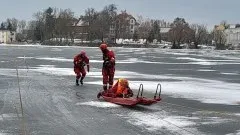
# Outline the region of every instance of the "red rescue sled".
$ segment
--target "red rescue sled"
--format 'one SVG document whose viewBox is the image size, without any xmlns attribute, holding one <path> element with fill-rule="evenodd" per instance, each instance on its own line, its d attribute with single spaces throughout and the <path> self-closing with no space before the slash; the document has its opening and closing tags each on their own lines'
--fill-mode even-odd
<svg viewBox="0 0 240 135">
<path fill-rule="evenodd" d="M 140 84 L 137 96 L 135 98 L 131 97 L 127 98 L 120 97 L 116 97 L 114 94 L 106 92 L 103 92 L 97 97 L 100 98 L 99 96 L 102 96 L 105 101 L 125 106 L 134 106 L 138 104 L 143 105 L 151 105 L 158 102 L 159 101 L 161 101 L 161 84 L 158 84 L 156 90 L 155 94 L 153 98 L 153 99 L 148 98 L 144 97 L 143 96 L 143 84 Z M 158 91 L 159 89 L 159 93 Z"/>
</svg>

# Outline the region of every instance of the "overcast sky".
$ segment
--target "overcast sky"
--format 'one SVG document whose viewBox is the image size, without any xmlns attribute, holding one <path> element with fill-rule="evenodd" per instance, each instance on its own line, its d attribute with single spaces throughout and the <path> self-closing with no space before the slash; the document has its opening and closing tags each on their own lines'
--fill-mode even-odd
<svg viewBox="0 0 240 135">
<path fill-rule="evenodd" d="M 198 23 L 207 25 L 209 28 L 216 24 L 218 24 L 223 20 L 227 20 L 227 22 L 231 24 L 240 23 L 240 17 L 239 13 L 240 9 L 240 0 L 8 0 L 1 0 L 0 5 L 0 22 L 6 20 L 6 18 L 10 18 L 14 17 L 18 19 L 31 20 L 33 13 L 45 9 L 49 7 L 66 8 L 70 8 L 74 11 L 76 16 L 84 14 L 85 9 L 92 7 L 97 10 L 101 10 L 105 5 L 112 4 L 117 4 L 118 11 L 125 10 L 134 16 L 141 15 L 146 18 L 157 19 L 163 19 L 167 21 L 173 21 L 177 17 L 184 17 L 188 23 Z"/>
</svg>

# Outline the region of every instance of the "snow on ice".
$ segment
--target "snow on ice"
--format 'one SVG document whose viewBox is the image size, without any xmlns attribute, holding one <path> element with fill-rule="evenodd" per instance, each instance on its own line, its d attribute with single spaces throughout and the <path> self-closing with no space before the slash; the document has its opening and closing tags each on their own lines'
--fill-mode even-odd
<svg viewBox="0 0 240 135">
<path fill-rule="evenodd" d="M 76 103 L 76 105 L 79 105 L 92 106 L 100 108 L 111 108 L 120 107 L 120 106 L 109 102 L 105 102 L 95 101 L 88 101 L 90 102 L 86 102 Z"/>
<path fill-rule="evenodd" d="M 145 78 L 145 79 L 153 77 L 153 75 L 141 74 L 134 72 L 121 71 L 117 71 L 116 74 L 116 78 L 120 77 L 127 78 L 129 79 L 130 87 L 133 89 L 137 90 L 141 82 L 144 86 L 144 90 L 147 91 L 151 92 L 155 92 L 157 84 L 161 82 L 162 88 L 162 93 L 166 94 L 170 96 L 175 97 L 185 98 L 193 100 L 197 100 L 204 103 L 223 104 L 234 105 L 238 105 L 239 103 L 240 88 L 240 84 L 224 82 L 220 81 L 211 80 L 194 78 L 186 77 L 168 76 L 154 75 L 155 79 L 170 79 L 172 78 L 182 80 L 180 81 L 170 81 L 166 82 L 148 81 L 131 81 L 131 79 L 136 78 Z M 102 85 L 102 81 L 98 81 L 94 82 L 87 82 L 85 83 L 91 84 Z M 232 93 L 233 94 L 228 94 L 228 93 Z"/>
<path fill-rule="evenodd" d="M 158 83 L 160 82 L 155 81 L 131 81 L 131 79 L 143 78 L 144 79 L 152 78 L 156 79 L 177 79 L 180 81 L 175 81 L 161 82 L 163 90 L 163 93 L 173 97 L 178 97 L 201 101 L 201 102 L 205 103 L 224 104 L 234 105 L 238 105 L 240 101 L 239 97 L 240 93 L 240 84 L 234 83 L 230 83 L 226 82 L 195 78 L 185 77 L 169 76 L 159 75 L 155 75 L 141 74 L 136 72 L 122 71 L 117 70 L 115 78 L 125 78 L 129 79 L 130 83 L 130 87 L 134 89 L 138 89 L 140 83 L 143 83 L 145 91 L 154 92 Z M 38 67 L 29 67 L 28 71 L 29 70 L 44 73 L 62 76 L 62 75 L 67 76 L 73 76 L 75 75 L 72 68 L 57 68 L 51 65 L 41 65 Z M 88 73 L 88 77 L 98 78 L 102 77 L 100 69 L 93 69 L 92 72 Z M 0 75 L 15 75 L 16 69 L 0 69 Z M 102 85 L 101 80 L 96 82 L 85 82 L 88 84 L 97 84 Z M 25 70 L 21 69 L 20 72 Z M 233 94 L 227 94 L 231 92 Z"/>
</svg>

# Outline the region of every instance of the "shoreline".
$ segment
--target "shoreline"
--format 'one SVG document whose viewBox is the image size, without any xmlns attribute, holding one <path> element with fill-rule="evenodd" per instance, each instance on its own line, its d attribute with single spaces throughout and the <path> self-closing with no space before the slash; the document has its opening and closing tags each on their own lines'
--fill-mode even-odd
<svg viewBox="0 0 240 135">
<path fill-rule="evenodd" d="M 89 43 L 91 44 L 87 43 L 79 44 L 80 43 L 74 44 L 65 45 L 49 44 L 26 44 L 18 43 L 15 43 L 11 44 L 0 44 L 0 46 L 31 46 L 36 46 L 53 47 L 87 47 L 92 48 L 99 47 L 99 44 Z M 171 46 L 172 45 L 166 45 L 160 44 L 162 45 L 146 44 L 108 44 L 109 47 L 124 48 L 155 48 L 168 49 L 172 49 Z M 208 46 L 206 45 L 205 47 L 201 47 L 197 49 L 192 48 L 188 48 L 184 47 L 176 49 L 177 50 L 185 50 L 183 49 L 190 50 L 204 50 L 202 49 L 209 50 L 218 50 L 213 46 Z M 234 49 L 237 50 L 239 49 Z"/>
</svg>

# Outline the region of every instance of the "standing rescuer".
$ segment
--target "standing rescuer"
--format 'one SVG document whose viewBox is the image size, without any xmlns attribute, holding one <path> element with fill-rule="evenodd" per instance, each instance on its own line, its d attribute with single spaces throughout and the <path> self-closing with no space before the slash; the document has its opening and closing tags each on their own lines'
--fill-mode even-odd
<svg viewBox="0 0 240 135">
<path fill-rule="evenodd" d="M 108 49 L 107 44 L 103 43 L 100 46 L 101 52 L 102 50 L 103 58 L 102 74 L 103 76 L 103 89 L 106 90 L 112 88 L 113 82 L 115 71 L 115 56 L 113 51 L 109 50 Z M 109 83 L 109 87 L 107 87 L 108 85 Z"/>
<path fill-rule="evenodd" d="M 89 73 L 89 59 L 86 55 L 86 52 L 84 51 L 82 51 L 74 57 L 74 62 L 73 60 L 74 66 L 74 71 L 76 75 L 76 85 L 79 86 L 79 78 L 80 80 L 81 85 L 83 85 L 83 79 L 85 78 L 86 74 L 85 68 L 84 68 L 87 64 L 87 70 Z"/>
</svg>

